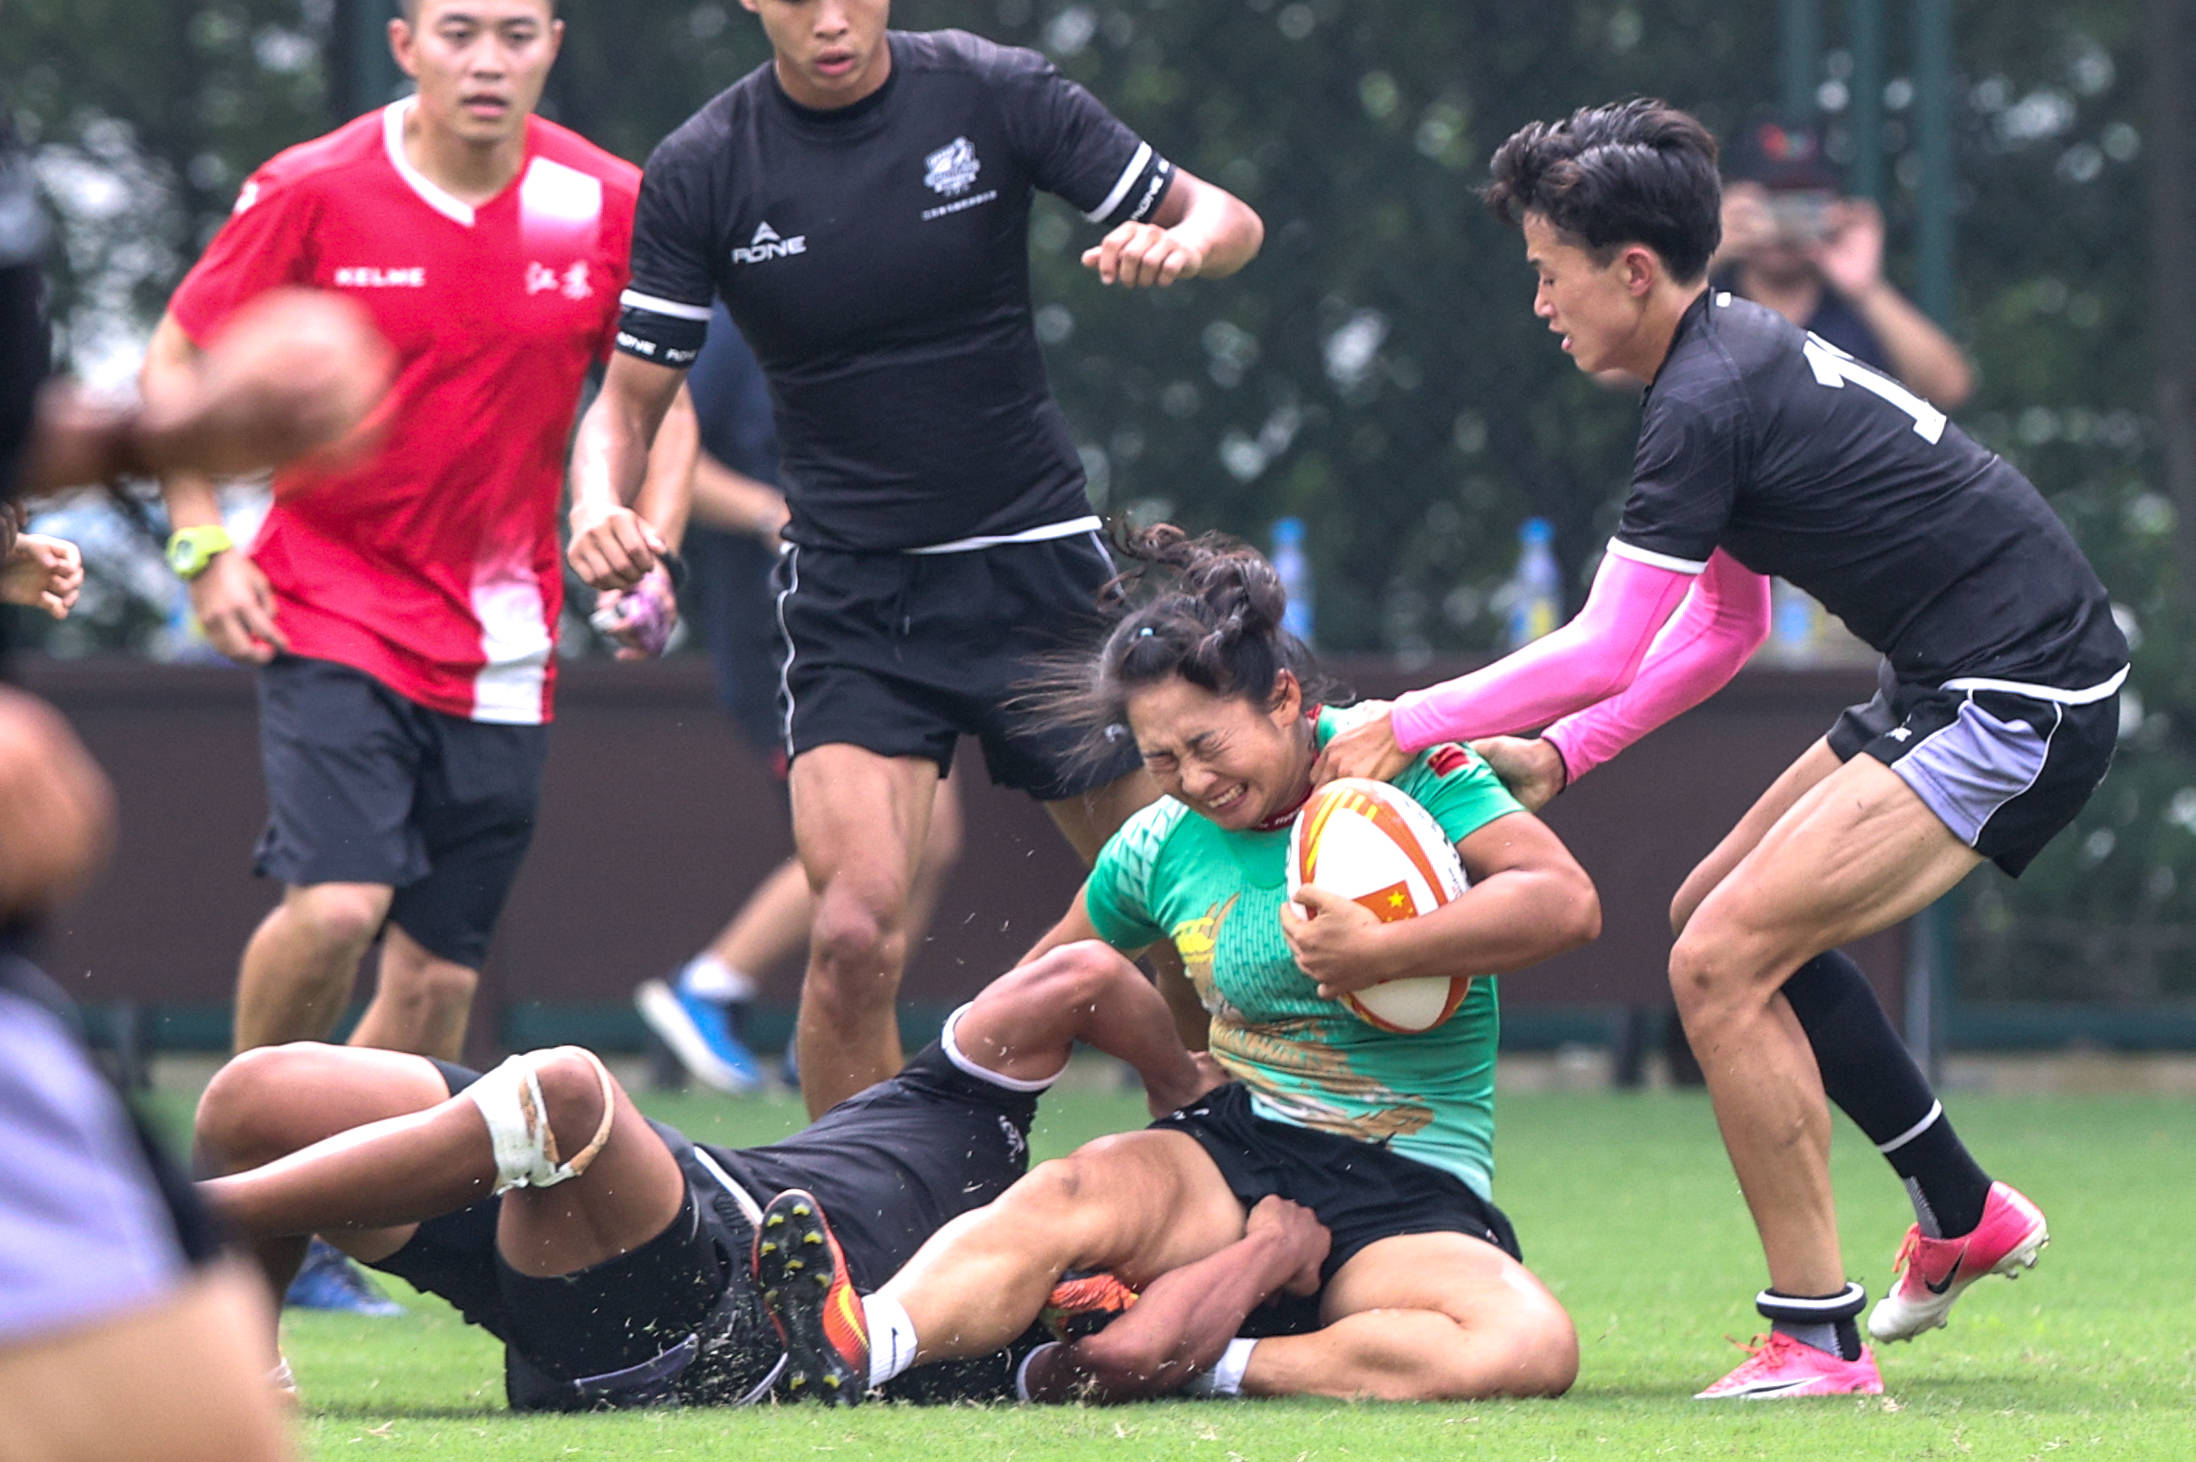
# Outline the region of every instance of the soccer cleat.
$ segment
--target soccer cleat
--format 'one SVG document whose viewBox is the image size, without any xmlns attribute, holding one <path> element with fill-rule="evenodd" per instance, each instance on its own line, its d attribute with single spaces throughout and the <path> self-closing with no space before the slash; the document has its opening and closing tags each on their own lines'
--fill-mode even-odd
<svg viewBox="0 0 2196 1462">
<path fill-rule="evenodd" d="M 1055 1285 L 1038 1319 L 1056 1340 L 1067 1345 L 1096 1333 L 1137 1302 L 1139 1293 L 1108 1272 L 1065 1277 Z"/>
<path fill-rule="evenodd" d="M 1911 1339 L 1927 1330 L 1944 1326 L 1953 1303 L 1969 1285 L 1991 1273 L 2015 1277 L 2021 1268 L 2032 1268 L 2049 1239 L 2045 1217 L 2035 1204 L 2003 1182 L 1992 1183 L 1979 1224 L 1967 1235 L 1936 1240 L 1923 1235 L 1917 1225 L 1910 1227 L 1895 1259 L 1898 1280 L 1868 1316 L 1868 1331 L 1875 1340 L 1889 1342 Z"/>
<path fill-rule="evenodd" d="M 647 980 L 636 988 L 633 1002 L 645 1021 L 693 1077 L 713 1089 L 731 1095 L 747 1095 L 760 1091 L 766 1078 L 758 1060 L 734 1033 L 726 1003 L 691 994 L 664 980 Z"/>
<path fill-rule="evenodd" d="M 1697 1394 L 1694 1399 L 1729 1399 L 1750 1400 L 1858 1394 L 1871 1395 L 1882 1393 L 1881 1377 L 1872 1355 L 1864 1346 L 1859 1360 L 1848 1362 L 1837 1355 L 1806 1344 L 1786 1335 L 1774 1332 L 1744 1347 L 1750 1358 L 1714 1384 Z"/>
<path fill-rule="evenodd" d="M 752 1268 L 761 1296 L 788 1353 L 781 1391 L 789 1400 L 817 1399 L 833 1405 L 858 1405 L 869 1385 L 870 1351 L 863 1303 L 848 1274 L 844 1255 L 815 1197 L 805 1190 L 793 1189 L 778 1194 L 764 1209 L 756 1231 Z"/>
<path fill-rule="evenodd" d="M 405 1307 L 380 1293 L 351 1258 L 319 1238 L 312 1239 L 302 1266 L 288 1288 L 283 1301 L 285 1308 L 341 1312 L 380 1318 L 405 1314 Z"/>
</svg>

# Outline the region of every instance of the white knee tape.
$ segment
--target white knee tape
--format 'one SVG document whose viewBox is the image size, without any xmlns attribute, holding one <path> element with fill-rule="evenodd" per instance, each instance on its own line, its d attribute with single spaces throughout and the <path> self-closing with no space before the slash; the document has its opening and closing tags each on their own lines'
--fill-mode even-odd
<svg viewBox="0 0 2196 1462">
<path fill-rule="evenodd" d="M 595 1135 L 570 1161 L 561 1161 L 531 1054 L 513 1056 L 465 1089 L 464 1093 L 480 1110 L 491 1138 L 497 1171 L 496 1195 L 517 1187 L 546 1188 L 582 1174 L 608 1139 L 614 1113 L 614 1088 L 606 1068 L 593 1054 L 582 1050 L 599 1078 L 604 1108 Z"/>
</svg>

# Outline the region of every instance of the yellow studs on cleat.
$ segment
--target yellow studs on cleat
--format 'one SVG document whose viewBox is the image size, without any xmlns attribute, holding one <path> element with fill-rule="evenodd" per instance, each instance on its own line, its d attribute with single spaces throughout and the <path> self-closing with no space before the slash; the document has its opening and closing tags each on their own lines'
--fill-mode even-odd
<svg viewBox="0 0 2196 1462">
<path fill-rule="evenodd" d="M 811 1232 L 803 1237 L 802 1243 L 809 1245 L 821 1245 L 824 1237 L 818 1232 Z"/>
<path fill-rule="evenodd" d="M 765 1255 L 777 1252 L 779 1246 L 773 1241 L 765 1241 L 758 1247 L 758 1254 Z"/>
<path fill-rule="evenodd" d="M 765 1304 L 773 1306 L 778 1302 L 779 1292 L 775 1287 L 764 1291 L 763 1298 Z"/>
<path fill-rule="evenodd" d="M 770 1214 L 765 1217 L 765 1227 L 775 1227 L 784 1225 L 785 1217 L 781 1214 Z"/>
<path fill-rule="evenodd" d="M 789 1259 L 785 1262 L 784 1269 L 787 1274 L 797 1273 L 805 1268 L 803 1261 L 796 1259 Z"/>
<path fill-rule="evenodd" d="M 790 1211 L 793 1216 L 801 1218 L 807 1218 L 813 1215 L 813 1209 L 805 1204 L 795 1204 Z"/>
</svg>

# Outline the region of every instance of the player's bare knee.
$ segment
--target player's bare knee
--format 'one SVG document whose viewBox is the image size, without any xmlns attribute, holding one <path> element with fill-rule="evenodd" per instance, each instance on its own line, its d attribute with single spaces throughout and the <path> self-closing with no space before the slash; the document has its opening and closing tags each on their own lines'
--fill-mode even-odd
<svg viewBox="0 0 2196 1462">
<path fill-rule="evenodd" d="M 217 1071 L 202 1094 L 194 1118 L 194 1149 L 199 1166 L 210 1175 L 244 1171 L 284 1154 L 281 1115 L 290 1110 L 307 1045 L 262 1047 L 241 1052 Z"/>
<path fill-rule="evenodd" d="M 899 927 L 904 911 L 902 904 L 883 891 L 835 881 L 821 896 L 811 930 L 812 968 L 829 980 L 839 998 L 852 1000 L 881 993 L 886 1000 L 893 995 L 893 982 L 882 977 L 888 969 L 897 972 L 896 947 L 901 938 Z"/>
<path fill-rule="evenodd" d="M 1581 1359 L 1575 1326 L 1566 1311 L 1551 1297 L 1542 1297 L 1522 1307 L 1516 1323 L 1513 1352 L 1518 1372 L 1505 1394 L 1529 1397 L 1553 1397 L 1563 1395 L 1576 1380 Z"/>
<path fill-rule="evenodd" d="M 468 1010 L 478 989 L 479 975 L 473 969 L 445 960 L 432 957 L 420 960 L 392 960 L 383 964 L 375 998 L 422 1010 Z"/>
<path fill-rule="evenodd" d="M 388 913 L 389 897 L 385 890 L 362 885 L 323 884 L 294 889 L 285 901 L 285 912 L 300 924 L 313 942 L 328 951 L 355 951 L 361 955 L 379 934 Z"/>
</svg>

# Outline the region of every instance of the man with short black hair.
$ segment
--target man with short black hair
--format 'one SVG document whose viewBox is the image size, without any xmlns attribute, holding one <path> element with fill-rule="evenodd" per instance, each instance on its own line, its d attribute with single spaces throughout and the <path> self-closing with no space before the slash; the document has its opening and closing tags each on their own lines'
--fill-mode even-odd
<svg viewBox="0 0 2196 1462">
<path fill-rule="evenodd" d="M 813 1113 L 899 1067 L 895 1001 L 907 950 L 909 899 L 937 783 L 963 733 L 980 737 L 993 779 L 1036 796 L 1086 861 L 1126 816 L 1156 795 L 1127 742 L 1096 775 L 1071 772 L 1059 744 L 1022 723 L 1011 702 L 1038 662 L 1094 626 L 1096 594 L 1114 574 L 1071 436 L 1047 385 L 1028 292 L 1028 216 L 1035 190 L 1054 191 L 1109 231 L 1083 258 L 1105 283 L 1133 289 L 1234 273 L 1257 252 L 1263 225 L 1240 200 L 1174 166 L 1041 56 L 957 32 L 888 32 L 889 0 L 744 0 L 770 37 L 774 58 L 715 99 L 655 150 L 644 178 L 618 355 L 575 446 L 574 517 L 613 510 L 636 491 L 657 421 L 705 338 L 712 297 L 721 295 L 772 383 L 789 498 L 777 613 L 786 648 L 780 695 L 798 849 L 818 898 L 798 1031 L 800 1079 Z M 597 588 L 628 585 L 650 570 L 655 555 L 637 535 L 615 535 L 574 562 Z"/>
<path fill-rule="evenodd" d="M 1974 1280 L 2032 1263 L 2048 1236 L 2041 1210 L 1970 1157 L 1843 944 L 1910 918 L 1988 859 L 2016 876 L 2091 795 L 2110 763 L 2128 651 L 2098 577 L 2035 487 L 1919 397 L 1763 307 L 1710 289 L 1704 273 L 1720 232 L 1715 142 L 1696 120 L 1644 99 L 1590 109 L 1519 130 L 1494 154 L 1488 204 L 1522 231 L 1538 283 L 1534 307 L 1583 371 L 1618 370 L 1647 384 L 1630 496 L 1586 605 L 1569 625 L 1479 672 L 1409 695 L 1329 747 L 1321 775 L 1386 775 L 1417 747 L 1471 736 L 1532 806 L 1723 685 L 1767 635 L 1769 574 L 1804 588 L 1885 656 L 1876 700 L 1850 709 L 1770 787 L 1676 894 L 1670 982 L 1768 1258 L 1771 1285 L 1756 1301 L 1775 1333 L 1703 1399 L 1880 1391 L 1878 1368 L 1857 1335 L 1865 1293 L 1845 1278 L 1829 1185 L 1826 1093 L 1854 1118 L 1909 1186 L 1917 1220 L 1900 1251 L 1901 1276 L 1867 1321 L 1875 1339 L 1904 1340 L 1938 1325 Z M 1534 742 L 1501 735 L 1546 727 Z"/>
</svg>

